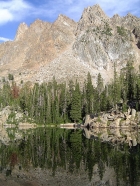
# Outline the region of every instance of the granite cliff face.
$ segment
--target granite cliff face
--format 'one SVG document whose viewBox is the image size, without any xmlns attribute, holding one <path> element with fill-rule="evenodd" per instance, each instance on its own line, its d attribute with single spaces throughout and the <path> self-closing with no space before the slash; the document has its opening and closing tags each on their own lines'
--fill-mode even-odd
<svg viewBox="0 0 140 186">
<path fill-rule="evenodd" d="M 114 63 L 118 70 L 118 71 L 125 66 L 128 60 L 133 60 L 136 66 L 140 63 L 139 58 L 140 54 L 139 45 L 139 39 L 138 39 L 140 24 L 140 19 L 128 14 L 128 15 L 124 17 L 120 17 L 116 15 L 111 18 L 107 17 L 99 6 L 95 4 L 95 6 L 86 8 L 78 24 L 76 32 L 77 37 L 75 42 L 73 46 L 73 49 L 80 58 L 82 62 L 86 62 L 90 67 L 99 71 L 111 74 L 112 70 L 113 72 Z"/>
<path fill-rule="evenodd" d="M 86 77 L 88 72 L 90 72 L 94 82 L 96 82 L 96 78 L 99 72 L 107 83 L 113 76 L 114 63 L 118 72 L 125 66 L 128 60 L 133 60 L 136 70 L 140 64 L 140 19 L 130 14 L 129 14 L 124 17 L 120 17 L 119 15 L 115 15 L 111 18 L 105 15 L 105 14 L 98 4 L 94 6 L 84 9 L 83 13 L 78 23 L 75 23 L 74 21 L 63 15 L 59 15 L 57 19 L 54 23 L 50 23 L 37 20 L 28 27 L 25 23 L 20 24 L 14 41 L 11 41 L 0 44 L 0 68 L 1 78 L 6 77 L 9 73 L 14 75 L 16 81 L 20 82 L 21 80 L 26 81 L 38 82 L 49 81 L 55 76 L 56 80 L 61 81 L 72 79 L 74 80 L 78 79 L 82 83 Z"/>
</svg>

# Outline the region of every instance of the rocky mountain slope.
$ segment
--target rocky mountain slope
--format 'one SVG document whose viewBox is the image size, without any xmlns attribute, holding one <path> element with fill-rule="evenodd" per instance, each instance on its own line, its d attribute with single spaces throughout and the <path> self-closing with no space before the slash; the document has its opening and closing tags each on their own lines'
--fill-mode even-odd
<svg viewBox="0 0 140 186">
<path fill-rule="evenodd" d="M 54 23 L 50 23 L 37 20 L 28 27 L 24 22 L 20 24 L 14 41 L 10 41 L 0 44 L 0 67 L 1 79 L 9 74 L 13 74 L 16 81 L 20 83 L 22 79 L 24 82 L 29 81 L 36 82 L 51 81 L 54 75 L 57 81 L 62 81 L 71 79 L 75 80 L 78 79 L 82 84 L 86 78 L 89 71 L 93 79 L 93 83 L 95 83 L 98 73 L 102 73 L 101 74 L 106 83 L 113 77 L 114 63 L 118 72 L 125 66 L 128 60 L 133 60 L 135 68 L 138 69 L 140 62 L 140 19 L 130 14 L 129 14 L 124 17 L 120 17 L 119 15 L 115 15 L 110 19 L 98 5 L 84 9 L 83 13 L 78 23 L 77 23 L 63 15 L 59 15 L 57 19 Z"/>
</svg>

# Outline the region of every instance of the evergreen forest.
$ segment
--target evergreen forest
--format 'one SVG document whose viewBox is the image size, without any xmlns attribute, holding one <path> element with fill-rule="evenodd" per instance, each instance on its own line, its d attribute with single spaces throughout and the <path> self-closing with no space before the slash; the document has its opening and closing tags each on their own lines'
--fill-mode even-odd
<svg viewBox="0 0 140 186">
<path fill-rule="evenodd" d="M 40 124 L 56 124 L 72 122 L 82 122 L 83 117 L 87 114 L 97 114 L 104 111 L 105 112 L 112 108 L 116 108 L 120 104 L 122 111 L 126 111 L 129 102 L 134 103 L 130 106 L 135 107 L 136 111 L 140 110 L 140 105 L 139 101 L 140 97 L 140 74 L 134 70 L 133 63 L 132 61 L 128 61 L 126 67 L 121 70 L 119 74 L 116 71 L 115 65 L 114 67 L 114 78 L 108 84 L 104 84 L 103 78 L 98 74 L 96 86 L 93 85 L 92 80 L 90 73 L 87 74 L 87 78 L 82 88 L 77 81 L 73 82 L 73 81 L 58 83 L 53 76 L 52 82 L 39 84 L 35 83 L 33 86 L 30 82 L 22 83 L 21 81 L 21 85 L 17 85 L 12 75 L 9 75 L 9 79 L 3 81 L 0 91 L 0 105 L 1 109 L 7 106 L 11 106 L 14 110 L 21 111 L 24 115 L 26 120 Z"/>
</svg>

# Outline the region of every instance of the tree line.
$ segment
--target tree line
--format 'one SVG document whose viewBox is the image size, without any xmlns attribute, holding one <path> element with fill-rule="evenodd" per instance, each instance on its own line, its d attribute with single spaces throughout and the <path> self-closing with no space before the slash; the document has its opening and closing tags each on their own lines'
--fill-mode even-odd
<svg viewBox="0 0 140 186">
<path fill-rule="evenodd" d="M 81 122 L 83 117 L 87 114 L 98 113 L 102 111 L 108 111 L 109 109 L 118 107 L 118 103 L 122 103 L 122 110 L 126 111 L 128 102 L 135 102 L 135 107 L 138 111 L 140 108 L 139 100 L 140 96 L 140 75 L 138 70 L 137 74 L 134 69 L 132 61 L 128 61 L 126 67 L 121 70 L 119 74 L 116 72 L 116 68 L 114 65 L 114 77 L 110 83 L 104 85 L 103 79 L 99 73 L 97 78 L 96 87 L 92 83 L 92 79 L 90 73 L 87 74 L 87 78 L 83 86 L 80 86 L 78 81 L 74 82 L 72 81 L 61 83 L 57 83 L 54 76 L 52 82 L 39 84 L 37 82 L 33 85 L 29 82 L 23 84 L 19 87 L 14 80 L 5 81 L 0 91 L 0 103 L 1 108 L 8 106 L 12 106 L 15 110 L 19 109 L 23 112 L 25 116 L 29 118 L 33 121 L 39 124 L 48 124 L 52 123 L 55 124 L 71 122 Z"/>
</svg>

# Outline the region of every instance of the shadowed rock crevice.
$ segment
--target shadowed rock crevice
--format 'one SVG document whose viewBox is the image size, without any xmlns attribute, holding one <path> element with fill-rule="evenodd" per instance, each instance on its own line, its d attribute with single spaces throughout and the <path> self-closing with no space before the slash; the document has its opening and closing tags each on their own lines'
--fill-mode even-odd
<svg viewBox="0 0 140 186">
<path fill-rule="evenodd" d="M 137 44 L 138 49 L 140 49 L 140 27 L 136 27 L 132 32 L 134 35 L 136 39 L 137 43 L 136 46 Z"/>
<path fill-rule="evenodd" d="M 138 41 L 137 46 L 140 50 L 140 41 Z"/>
</svg>

